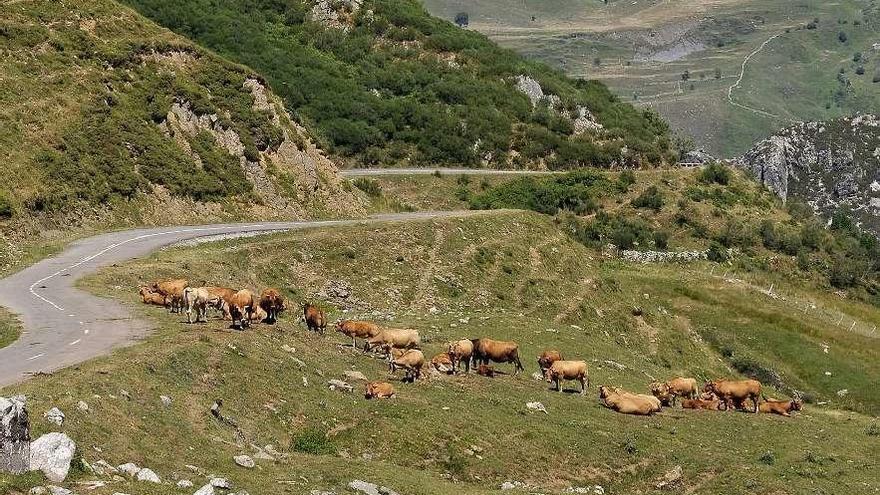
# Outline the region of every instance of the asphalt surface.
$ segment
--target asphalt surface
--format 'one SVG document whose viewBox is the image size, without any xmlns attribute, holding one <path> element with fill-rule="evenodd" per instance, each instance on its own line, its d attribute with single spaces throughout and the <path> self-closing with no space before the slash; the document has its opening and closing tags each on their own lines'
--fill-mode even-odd
<svg viewBox="0 0 880 495">
<path fill-rule="evenodd" d="M 0 281 L 0 304 L 19 316 L 23 324 L 22 334 L 16 342 L 0 350 L 0 387 L 18 383 L 38 372 L 51 372 L 107 353 L 115 348 L 133 343 L 147 335 L 153 327 L 149 322 L 137 319 L 121 302 L 96 296 L 75 287 L 76 281 L 104 267 L 146 255 L 163 246 L 199 237 L 250 232 L 268 232 L 322 227 L 335 228 L 371 223 L 469 216 L 485 212 L 423 212 L 384 214 L 358 220 L 283 222 L 202 225 L 127 230 L 99 235 L 74 242 L 55 257 L 45 259 Z"/>
<path fill-rule="evenodd" d="M 346 169 L 340 170 L 341 174 L 345 177 L 380 176 L 409 175 L 429 175 L 439 171 L 443 175 L 547 175 L 565 173 L 557 171 L 508 170 L 482 169 L 460 168 L 393 168 L 383 169 Z"/>
</svg>

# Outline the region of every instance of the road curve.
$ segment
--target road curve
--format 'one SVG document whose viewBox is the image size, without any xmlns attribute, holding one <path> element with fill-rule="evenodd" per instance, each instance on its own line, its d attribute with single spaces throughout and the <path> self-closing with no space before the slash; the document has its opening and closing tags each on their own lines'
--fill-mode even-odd
<svg viewBox="0 0 880 495">
<path fill-rule="evenodd" d="M 224 224 L 136 229 L 98 235 L 74 242 L 56 256 L 41 261 L 0 281 L 0 304 L 19 316 L 23 325 L 22 334 L 16 342 L 0 350 L 0 387 L 11 385 L 25 380 L 35 372 L 50 372 L 105 354 L 114 348 L 130 344 L 145 336 L 152 328 L 149 322 L 136 319 L 121 302 L 96 296 L 75 287 L 77 280 L 103 267 L 145 255 L 161 247 L 178 242 L 205 236 L 253 232 L 266 232 L 323 227 L 342 227 L 369 223 L 469 216 L 486 212 L 451 211 L 447 212 L 418 212 L 375 215 L 366 219 Z"/>
<path fill-rule="evenodd" d="M 509 170 L 495 169 L 462 168 L 368 168 L 364 169 L 344 169 L 340 170 L 341 176 L 348 177 L 381 176 L 410 175 L 428 175 L 439 172 L 443 175 L 549 175 L 566 173 L 562 171 Z"/>
</svg>

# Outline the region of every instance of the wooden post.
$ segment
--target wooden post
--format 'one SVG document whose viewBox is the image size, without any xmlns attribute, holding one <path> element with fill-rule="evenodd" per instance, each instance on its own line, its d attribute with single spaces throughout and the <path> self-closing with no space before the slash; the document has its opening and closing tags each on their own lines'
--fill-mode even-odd
<svg viewBox="0 0 880 495">
<path fill-rule="evenodd" d="M 29 471 L 30 455 L 30 438 L 28 414 L 25 405 L 25 399 L 22 395 L 10 398 L 0 397 L 0 472 L 15 474 L 21 474 Z"/>
</svg>

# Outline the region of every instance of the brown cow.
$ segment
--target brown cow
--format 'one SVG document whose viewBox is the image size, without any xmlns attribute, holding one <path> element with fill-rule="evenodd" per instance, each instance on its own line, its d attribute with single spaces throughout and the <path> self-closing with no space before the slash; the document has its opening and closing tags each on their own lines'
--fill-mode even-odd
<svg viewBox="0 0 880 495">
<path fill-rule="evenodd" d="M 548 382 L 555 382 L 557 392 L 562 392 L 561 380 L 576 380 L 580 382 L 581 386 L 581 394 L 584 394 L 586 389 L 589 385 L 589 379 L 587 365 L 585 361 L 573 361 L 557 360 L 552 363 L 545 373 L 545 377 Z"/>
<path fill-rule="evenodd" d="M 790 412 L 795 411 L 800 411 L 802 408 L 802 401 L 798 400 L 766 400 L 759 404 L 758 408 L 760 413 L 767 413 L 778 414 L 786 417 L 790 417 Z"/>
<path fill-rule="evenodd" d="M 384 348 L 387 354 L 387 348 L 410 349 L 420 348 L 421 340 L 417 330 L 411 329 L 404 329 L 382 328 L 377 334 L 366 339 L 363 350 L 366 352 L 376 347 Z"/>
<path fill-rule="evenodd" d="M 660 401 L 655 397 L 642 394 L 636 394 L 611 387 L 599 386 L 599 399 L 604 406 L 624 414 L 647 415 L 651 415 L 661 410 Z"/>
<path fill-rule="evenodd" d="M 439 353 L 434 356 L 431 360 L 431 364 L 438 372 L 442 373 L 451 374 L 454 372 L 454 368 L 453 363 L 448 353 Z"/>
<path fill-rule="evenodd" d="M 222 313 L 224 319 L 227 320 L 231 319 L 229 312 L 229 302 L 233 296 L 237 291 L 236 289 L 216 286 L 207 286 L 203 288 L 208 291 L 212 295 L 220 298 L 219 302 L 213 307 Z"/>
<path fill-rule="evenodd" d="M 259 306 L 265 311 L 267 316 L 264 321 L 268 324 L 274 324 L 280 314 L 285 309 L 284 298 L 277 289 L 267 288 L 261 292 L 259 303 Z"/>
<path fill-rule="evenodd" d="M 549 369 L 552 364 L 557 361 L 564 360 L 560 352 L 556 350 L 544 350 L 541 354 L 537 359 L 540 370 L 542 375 L 546 374 L 547 369 Z"/>
<path fill-rule="evenodd" d="M 463 339 L 450 343 L 448 346 L 448 354 L 453 364 L 453 369 L 456 373 L 463 361 L 466 369 L 466 373 L 469 373 L 474 347 L 472 341 L 468 339 Z"/>
<path fill-rule="evenodd" d="M 723 411 L 727 409 L 726 403 L 724 401 L 717 399 L 710 400 L 700 399 L 683 399 L 681 402 L 682 408 L 687 409 L 699 409 L 706 410 Z"/>
<path fill-rule="evenodd" d="M 167 306 L 168 302 L 166 296 L 160 294 L 152 291 L 149 287 L 145 286 L 139 288 L 139 293 L 141 296 L 144 304 L 156 305 L 161 306 Z"/>
<path fill-rule="evenodd" d="M 398 367 L 406 370 L 406 375 L 404 379 L 413 381 L 421 377 L 422 370 L 425 365 L 425 359 L 424 354 L 419 350 L 415 349 L 411 349 L 404 352 L 398 357 L 389 356 L 389 369 L 391 373 L 395 373 Z"/>
<path fill-rule="evenodd" d="M 356 338 L 367 339 L 378 335 L 381 330 L 379 326 L 372 322 L 356 320 L 341 320 L 336 323 L 336 331 L 350 337 L 352 340 L 352 348 L 356 348 Z"/>
<path fill-rule="evenodd" d="M 704 391 L 714 393 L 719 399 L 724 400 L 729 410 L 733 409 L 735 405 L 744 405 L 745 400 L 751 399 L 753 402 L 753 412 L 758 413 L 758 399 L 761 394 L 761 383 L 756 380 L 716 380 L 705 383 Z"/>
<path fill-rule="evenodd" d="M 388 382 L 376 381 L 366 383 L 365 388 L 365 398 L 367 399 L 378 398 L 376 399 L 393 398 L 395 395 L 394 386 Z"/>
<path fill-rule="evenodd" d="M 251 290 L 243 289 L 235 293 L 230 299 L 228 305 L 233 328 L 236 328 L 236 321 L 240 322 L 237 328 L 243 329 L 250 325 L 251 322 L 258 306 L 256 298 Z"/>
<path fill-rule="evenodd" d="M 183 291 L 189 285 L 187 279 L 171 279 L 173 280 L 158 281 L 152 284 L 151 290 L 164 296 L 170 301 L 170 312 L 175 313 L 182 311 L 183 307 Z"/>
<path fill-rule="evenodd" d="M 489 377 L 490 378 L 494 378 L 495 374 L 498 373 L 493 367 L 485 364 L 480 364 L 477 368 L 476 373 L 481 376 Z"/>
<path fill-rule="evenodd" d="M 326 317 L 324 311 L 317 306 L 310 303 L 305 303 L 303 306 L 304 320 L 306 323 L 308 330 L 313 331 L 322 335 L 324 334 L 326 327 Z"/>
<path fill-rule="evenodd" d="M 518 344 L 515 342 L 499 341 L 485 338 L 471 339 L 474 347 L 474 363 L 488 364 L 490 360 L 494 362 L 503 363 L 511 362 L 515 365 L 514 375 L 524 370 L 518 355 Z"/>
<path fill-rule="evenodd" d="M 670 392 L 669 386 L 665 383 L 655 382 L 650 383 L 650 390 L 653 396 L 657 397 L 660 401 L 662 406 L 670 406 L 674 404 L 675 395 Z"/>
</svg>

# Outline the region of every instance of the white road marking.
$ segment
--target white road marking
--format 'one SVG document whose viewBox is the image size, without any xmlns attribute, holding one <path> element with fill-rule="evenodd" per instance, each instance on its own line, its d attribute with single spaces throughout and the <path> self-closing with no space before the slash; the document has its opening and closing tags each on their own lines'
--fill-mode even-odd
<svg viewBox="0 0 880 495">
<path fill-rule="evenodd" d="M 88 335 L 89 333 L 89 329 L 85 329 L 84 332 L 85 335 Z"/>
<path fill-rule="evenodd" d="M 27 361 L 31 361 L 39 358 L 45 355 L 44 353 L 40 353 L 40 354 L 33 356 L 27 359 Z"/>
<path fill-rule="evenodd" d="M 80 341 L 81 343 L 81 339 L 78 339 L 74 341 L 69 343 L 68 345 L 71 346 L 78 344 Z"/>
</svg>

